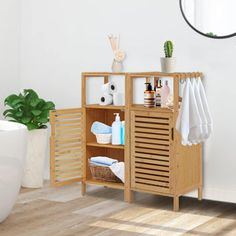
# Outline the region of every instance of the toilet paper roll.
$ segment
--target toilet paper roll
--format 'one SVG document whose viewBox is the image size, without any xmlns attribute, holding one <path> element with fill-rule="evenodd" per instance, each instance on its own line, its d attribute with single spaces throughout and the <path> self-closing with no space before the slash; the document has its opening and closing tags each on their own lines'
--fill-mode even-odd
<svg viewBox="0 0 236 236">
<path fill-rule="evenodd" d="M 113 96 L 113 104 L 116 106 L 123 106 L 124 104 L 124 102 L 123 93 L 114 93 Z"/>
<path fill-rule="evenodd" d="M 111 105 L 113 102 L 113 96 L 109 94 L 103 94 L 100 99 L 100 103 L 98 104 L 103 105 L 105 106 L 106 105 Z"/>
<path fill-rule="evenodd" d="M 114 82 L 110 82 L 108 83 L 107 83 L 102 86 L 102 90 L 104 94 L 111 94 L 111 95 L 115 93 L 117 90 L 117 88 Z"/>
</svg>

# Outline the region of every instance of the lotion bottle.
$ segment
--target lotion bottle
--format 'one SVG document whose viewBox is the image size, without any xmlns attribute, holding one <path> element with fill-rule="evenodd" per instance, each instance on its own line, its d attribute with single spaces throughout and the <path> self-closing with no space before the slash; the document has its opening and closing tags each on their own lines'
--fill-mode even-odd
<svg viewBox="0 0 236 236">
<path fill-rule="evenodd" d="M 115 116 L 116 114 L 115 120 L 112 124 L 112 145 L 120 145 L 121 143 L 121 123 L 119 113 L 114 113 Z"/>
<path fill-rule="evenodd" d="M 144 92 L 144 106 L 147 107 L 154 107 L 155 105 L 155 91 L 152 90 L 152 86 L 150 82 L 144 84 L 146 84 L 146 90 Z"/>
<path fill-rule="evenodd" d="M 161 105 L 161 90 L 162 86 L 161 81 L 159 78 L 156 83 L 155 89 L 156 95 L 156 106 L 160 107 Z"/>
<path fill-rule="evenodd" d="M 125 143 L 125 121 L 122 121 L 121 124 L 121 145 L 124 145 Z"/>
</svg>

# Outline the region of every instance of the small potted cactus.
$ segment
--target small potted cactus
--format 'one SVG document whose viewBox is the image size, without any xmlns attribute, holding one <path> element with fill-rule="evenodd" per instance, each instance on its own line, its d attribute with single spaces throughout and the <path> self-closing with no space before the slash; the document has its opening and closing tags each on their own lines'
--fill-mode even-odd
<svg viewBox="0 0 236 236">
<path fill-rule="evenodd" d="M 165 57 L 162 57 L 161 60 L 161 64 L 162 72 L 171 73 L 175 71 L 176 60 L 173 56 L 173 45 L 172 41 L 167 41 L 164 43 L 164 47 Z"/>
</svg>

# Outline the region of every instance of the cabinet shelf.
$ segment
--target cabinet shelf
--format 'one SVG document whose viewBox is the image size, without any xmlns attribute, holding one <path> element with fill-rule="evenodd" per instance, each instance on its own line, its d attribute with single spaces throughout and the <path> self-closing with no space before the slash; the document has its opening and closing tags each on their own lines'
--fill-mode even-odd
<svg viewBox="0 0 236 236">
<path fill-rule="evenodd" d="M 110 182 L 100 180 L 96 180 L 92 178 L 89 179 L 88 180 L 87 178 L 86 183 L 91 184 L 98 185 L 111 188 L 120 189 L 124 189 L 124 183 L 120 183 Z"/>
<path fill-rule="evenodd" d="M 146 107 L 142 104 L 133 104 L 131 107 L 132 110 L 143 111 L 152 111 L 159 112 L 168 113 L 172 113 L 173 111 L 173 109 L 171 108 L 166 108 L 156 107 L 150 108 Z"/>
<path fill-rule="evenodd" d="M 120 110 L 124 110 L 125 108 L 125 106 L 119 106 L 111 105 L 107 105 L 103 106 L 98 104 L 91 104 L 84 106 L 89 109 L 104 109 L 117 110 L 115 109 Z"/>
<path fill-rule="evenodd" d="M 123 149 L 125 148 L 124 145 L 119 145 L 105 144 L 99 144 L 95 142 L 88 142 L 87 145 L 89 147 L 99 147 L 104 148 L 119 149 Z"/>
</svg>

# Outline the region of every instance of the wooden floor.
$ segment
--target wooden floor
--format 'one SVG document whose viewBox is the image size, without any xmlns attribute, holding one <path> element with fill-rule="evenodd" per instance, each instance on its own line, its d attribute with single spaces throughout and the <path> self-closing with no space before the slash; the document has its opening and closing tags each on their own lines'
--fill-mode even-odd
<svg viewBox="0 0 236 236">
<path fill-rule="evenodd" d="M 42 189 L 34 190 L 22 190 L 17 203 L 8 219 L 0 225 L 0 236 L 84 236 L 135 236 L 158 235 L 156 236 L 194 235 L 213 236 L 236 235 L 236 204 L 229 204 L 216 202 L 206 201 L 199 202 L 195 199 L 187 198 L 181 198 L 181 211 L 176 213 L 172 211 L 172 199 L 170 198 L 138 193 L 134 204 L 123 203 L 123 192 L 120 190 L 116 190 L 100 187 L 89 187 L 88 193 L 85 197 L 81 197 L 80 192 L 80 185 L 75 184 L 70 186 L 58 188 L 50 188 L 46 186 Z"/>
</svg>

